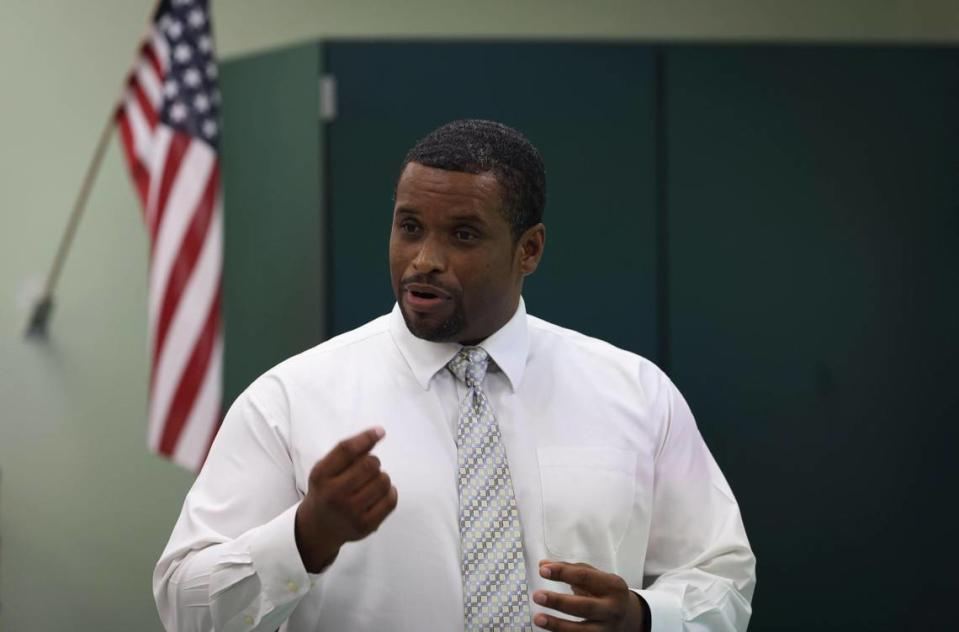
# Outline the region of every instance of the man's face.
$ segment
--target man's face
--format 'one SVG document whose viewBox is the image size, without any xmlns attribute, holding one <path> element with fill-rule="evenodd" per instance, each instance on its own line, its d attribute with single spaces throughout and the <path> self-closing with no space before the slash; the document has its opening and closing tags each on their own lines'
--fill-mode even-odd
<svg viewBox="0 0 959 632">
<path fill-rule="evenodd" d="M 393 288 L 408 328 L 417 337 L 433 341 L 454 341 L 472 345 L 489 336 L 509 320 L 517 307 L 524 276 L 534 270 L 542 253 L 544 230 L 541 224 L 526 231 L 518 242 L 514 242 L 510 227 L 503 214 L 501 188 L 493 173 L 473 174 L 442 170 L 410 162 L 398 181 L 390 241 L 390 265 Z"/>
</svg>

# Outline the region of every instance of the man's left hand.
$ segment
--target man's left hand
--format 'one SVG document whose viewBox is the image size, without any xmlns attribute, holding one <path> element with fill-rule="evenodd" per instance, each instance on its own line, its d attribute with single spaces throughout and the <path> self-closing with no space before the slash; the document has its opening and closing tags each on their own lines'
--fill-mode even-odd
<svg viewBox="0 0 959 632">
<path fill-rule="evenodd" d="M 533 599 L 539 605 L 584 619 L 583 621 L 569 621 L 541 613 L 535 614 L 534 623 L 541 628 L 563 632 L 610 631 L 641 632 L 646 628 L 646 607 L 637 594 L 629 589 L 628 585 L 620 576 L 604 572 L 584 563 L 571 563 L 542 560 L 539 565 L 540 575 L 548 579 L 569 584 L 572 588 L 573 595 L 541 590 L 534 592 Z"/>
</svg>

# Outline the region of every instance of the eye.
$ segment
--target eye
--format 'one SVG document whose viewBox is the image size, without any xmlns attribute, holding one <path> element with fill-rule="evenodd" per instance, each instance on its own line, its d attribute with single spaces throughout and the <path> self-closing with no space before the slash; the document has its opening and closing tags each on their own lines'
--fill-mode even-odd
<svg viewBox="0 0 959 632">
<path fill-rule="evenodd" d="M 399 228 L 402 233 L 409 235 L 414 235 L 418 234 L 420 230 L 420 226 L 415 222 L 411 220 L 404 220 L 399 223 Z"/>
<path fill-rule="evenodd" d="M 478 239 L 478 235 L 474 232 L 470 230 L 461 228 L 454 231 L 454 236 L 457 240 L 462 241 L 473 241 Z"/>
</svg>

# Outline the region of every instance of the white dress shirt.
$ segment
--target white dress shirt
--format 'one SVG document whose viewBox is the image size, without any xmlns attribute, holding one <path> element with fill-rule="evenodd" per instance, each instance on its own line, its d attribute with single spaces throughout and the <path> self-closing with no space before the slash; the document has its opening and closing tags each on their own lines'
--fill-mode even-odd
<svg viewBox="0 0 959 632">
<path fill-rule="evenodd" d="M 445 367 L 461 345 L 425 341 L 410 334 L 397 307 L 393 312 L 287 360 L 257 379 L 232 405 L 154 572 L 153 587 L 161 619 L 168 630 L 357 631 L 375 630 L 462 631 L 464 625 L 458 520 L 456 424 L 464 388 Z M 603 342 L 527 315 L 522 300 L 512 320 L 481 344 L 494 362 L 482 385 L 499 424 L 510 467 L 522 527 L 530 594 L 537 589 L 570 592 L 567 585 L 543 579 L 538 573 L 539 559 L 587 563 L 622 577 L 649 602 L 653 631 L 746 630 L 755 580 L 755 563 L 733 494 L 702 439 L 689 408 L 674 385 L 652 362 Z M 399 491 L 398 506 L 377 531 L 361 541 L 345 545 L 332 565 L 319 575 L 307 574 L 294 543 L 294 514 L 305 493 L 310 468 L 341 440 L 377 424 L 387 433 L 374 450 Z M 530 599 L 531 613 L 545 611 Z"/>
</svg>

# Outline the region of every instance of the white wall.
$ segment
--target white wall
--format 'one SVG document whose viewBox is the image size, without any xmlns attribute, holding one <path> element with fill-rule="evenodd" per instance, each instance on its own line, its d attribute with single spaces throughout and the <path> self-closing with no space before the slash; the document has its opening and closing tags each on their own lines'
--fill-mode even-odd
<svg viewBox="0 0 959 632">
<path fill-rule="evenodd" d="M 768 40 L 811 41 L 956 41 L 959 36 L 959 5 L 953 0 L 490 0 L 484 2 L 423 0 L 318 2 L 309 0 L 273 2 L 247 0 L 221 4 L 218 11 L 221 52 L 230 53 L 323 35 L 373 36 L 516 37 L 650 39 Z"/>
<path fill-rule="evenodd" d="M 32 297 L 46 273 L 86 163 L 117 94 L 153 2 L 148 0 L 0 0 L 0 311 L 0 630 L 159 630 L 150 592 L 150 573 L 193 476 L 146 453 L 144 409 L 147 377 L 145 322 L 146 238 L 116 140 L 112 143 L 60 283 L 49 343 L 26 343 L 22 337 Z M 900 1 L 886 0 L 698 0 L 488 0 L 482 3 L 445 0 L 364 1 L 222 0 L 215 5 L 214 24 L 221 55 L 234 55 L 320 36 L 535 37 L 570 38 L 932 42 L 959 42 L 959 5 L 953 0 Z"/>
</svg>

